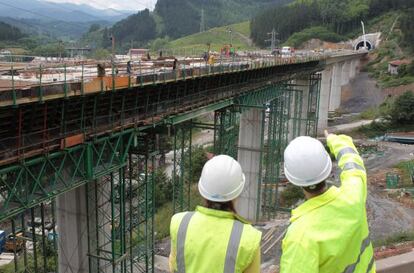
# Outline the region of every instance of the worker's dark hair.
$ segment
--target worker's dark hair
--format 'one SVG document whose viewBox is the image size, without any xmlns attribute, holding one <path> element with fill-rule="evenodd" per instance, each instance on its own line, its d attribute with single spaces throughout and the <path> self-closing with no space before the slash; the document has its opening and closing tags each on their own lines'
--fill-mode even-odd
<svg viewBox="0 0 414 273">
<path fill-rule="evenodd" d="M 206 207 L 212 209 L 224 211 L 229 211 L 235 213 L 237 213 L 234 207 L 234 205 L 232 201 L 224 202 L 214 202 L 209 200 L 205 200 L 206 204 Z"/>
<path fill-rule="evenodd" d="M 303 187 L 304 190 L 309 193 L 314 194 L 320 193 L 320 192 L 324 190 L 326 186 L 326 182 L 325 181 L 318 183 L 318 184 L 307 187 Z"/>
</svg>

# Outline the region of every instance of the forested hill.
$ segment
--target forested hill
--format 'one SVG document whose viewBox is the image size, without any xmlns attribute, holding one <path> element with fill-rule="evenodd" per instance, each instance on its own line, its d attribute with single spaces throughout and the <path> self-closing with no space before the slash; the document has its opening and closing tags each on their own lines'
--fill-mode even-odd
<svg viewBox="0 0 414 273">
<path fill-rule="evenodd" d="M 0 41 L 15 41 L 23 37 L 24 35 L 19 29 L 3 22 L 0 22 Z"/>
<path fill-rule="evenodd" d="M 252 38 L 255 43 L 261 46 L 265 46 L 265 40 L 268 39 L 268 34 L 274 27 L 279 34 L 279 40 L 284 41 L 295 33 L 311 27 L 322 26 L 334 34 L 345 35 L 360 27 L 360 21 L 370 19 L 392 10 L 406 10 L 414 7 L 414 0 L 297 0 L 291 4 L 276 8 L 272 8 L 262 12 L 251 21 Z"/>
<path fill-rule="evenodd" d="M 158 0 L 155 9 L 155 14 L 162 18 L 163 30 L 163 34 L 167 35 L 172 38 L 177 38 L 198 32 L 200 29 L 202 10 L 204 10 L 204 20 L 206 29 L 240 22 L 248 20 L 260 12 L 270 7 L 283 5 L 293 1 L 291 0 L 206 0 Z"/>
<path fill-rule="evenodd" d="M 202 13 L 204 13 L 204 22 L 205 30 L 219 26 L 227 25 L 248 20 L 260 12 L 270 7 L 280 6 L 291 2 L 294 0 L 188 0 L 158 0 L 153 13 L 148 10 L 141 11 L 118 22 L 112 28 L 105 31 L 104 35 L 107 33 L 113 33 L 121 46 L 125 46 L 126 43 L 130 44 L 132 40 L 137 47 L 139 45 L 144 46 L 150 41 L 156 38 L 167 37 L 174 39 L 199 32 L 202 19 Z M 104 41 L 104 46 L 108 47 L 109 43 L 105 35 Z"/>
</svg>

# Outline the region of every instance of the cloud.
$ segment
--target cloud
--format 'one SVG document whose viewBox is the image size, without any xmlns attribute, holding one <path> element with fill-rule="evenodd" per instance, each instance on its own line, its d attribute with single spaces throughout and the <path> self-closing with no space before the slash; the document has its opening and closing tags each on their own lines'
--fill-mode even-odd
<svg viewBox="0 0 414 273">
<path fill-rule="evenodd" d="M 85 4 L 92 6 L 99 9 L 107 9 L 128 10 L 141 10 L 146 8 L 153 9 L 157 0 L 42 0 L 45 1 L 60 3 Z"/>
</svg>

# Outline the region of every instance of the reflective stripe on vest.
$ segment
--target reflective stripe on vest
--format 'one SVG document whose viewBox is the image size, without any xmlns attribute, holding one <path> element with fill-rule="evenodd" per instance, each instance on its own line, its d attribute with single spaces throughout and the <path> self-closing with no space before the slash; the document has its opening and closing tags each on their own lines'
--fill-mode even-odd
<svg viewBox="0 0 414 273">
<path fill-rule="evenodd" d="M 339 162 L 343 155 L 344 156 L 346 154 L 358 154 L 354 149 L 350 147 L 346 147 L 339 151 L 338 155 L 337 156 L 337 161 Z"/>
<path fill-rule="evenodd" d="M 185 273 L 185 258 L 184 253 L 185 243 L 187 232 L 188 226 L 191 219 L 194 216 L 195 212 L 189 212 L 184 215 L 184 216 L 181 222 L 178 230 L 177 239 L 177 251 L 176 255 L 177 259 L 177 264 L 178 272 L 181 273 Z"/>
<path fill-rule="evenodd" d="M 368 266 L 366 273 L 369 273 L 371 271 L 374 264 L 374 255 L 373 257 L 372 255 L 371 260 Z"/>
<path fill-rule="evenodd" d="M 244 225 L 240 222 L 236 220 L 235 220 L 233 224 L 232 231 L 230 237 L 229 243 L 228 244 L 226 256 L 224 269 L 224 273 L 233 273 L 235 272 L 236 260 L 242 234 Z"/>
<path fill-rule="evenodd" d="M 360 170 L 365 171 L 365 168 L 361 166 L 356 163 L 352 162 L 347 162 L 344 166 L 342 170 L 343 171 L 351 170 L 355 169 L 359 169 Z"/>
<path fill-rule="evenodd" d="M 356 267 L 360 261 L 361 257 L 364 252 L 368 247 L 371 243 L 369 236 L 368 237 L 364 239 L 361 245 L 360 252 L 359 254 L 356 262 L 347 266 L 343 272 L 344 273 L 352 273 L 354 272 Z M 373 256 L 371 260 L 369 266 L 368 264 L 368 268 L 367 272 L 369 272 L 372 267 L 373 263 Z M 371 263 L 372 261 L 372 265 Z"/>
<path fill-rule="evenodd" d="M 226 254 L 224 269 L 224 273 L 234 273 L 236 266 L 236 261 L 242 235 L 244 226 L 240 221 L 234 220 L 232 229 L 227 249 Z M 184 216 L 179 226 L 177 237 L 177 251 L 176 256 L 178 273 L 185 273 L 185 256 L 184 252 L 185 246 L 186 236 L 189 224 L 192 217 L 194 216 L 195 212 L 187 212 Z"/>
</svg>

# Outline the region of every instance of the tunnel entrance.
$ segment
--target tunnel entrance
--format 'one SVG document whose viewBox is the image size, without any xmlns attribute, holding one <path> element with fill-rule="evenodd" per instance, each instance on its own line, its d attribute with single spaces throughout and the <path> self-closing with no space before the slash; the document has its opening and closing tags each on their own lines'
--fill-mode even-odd
<svg viewBox="0 0 414 273">
<path fill-rule="evenodd" d="M 360 41 L 360 43 L 359 41 L 355 47 L 355 50 L 358 50 L 364 48 L 364 41 Z M 369 50 L 373 49 L 373 47 L 370 41 L 366 41 L 366 45 L 368 49 Z"/>
</svg>

